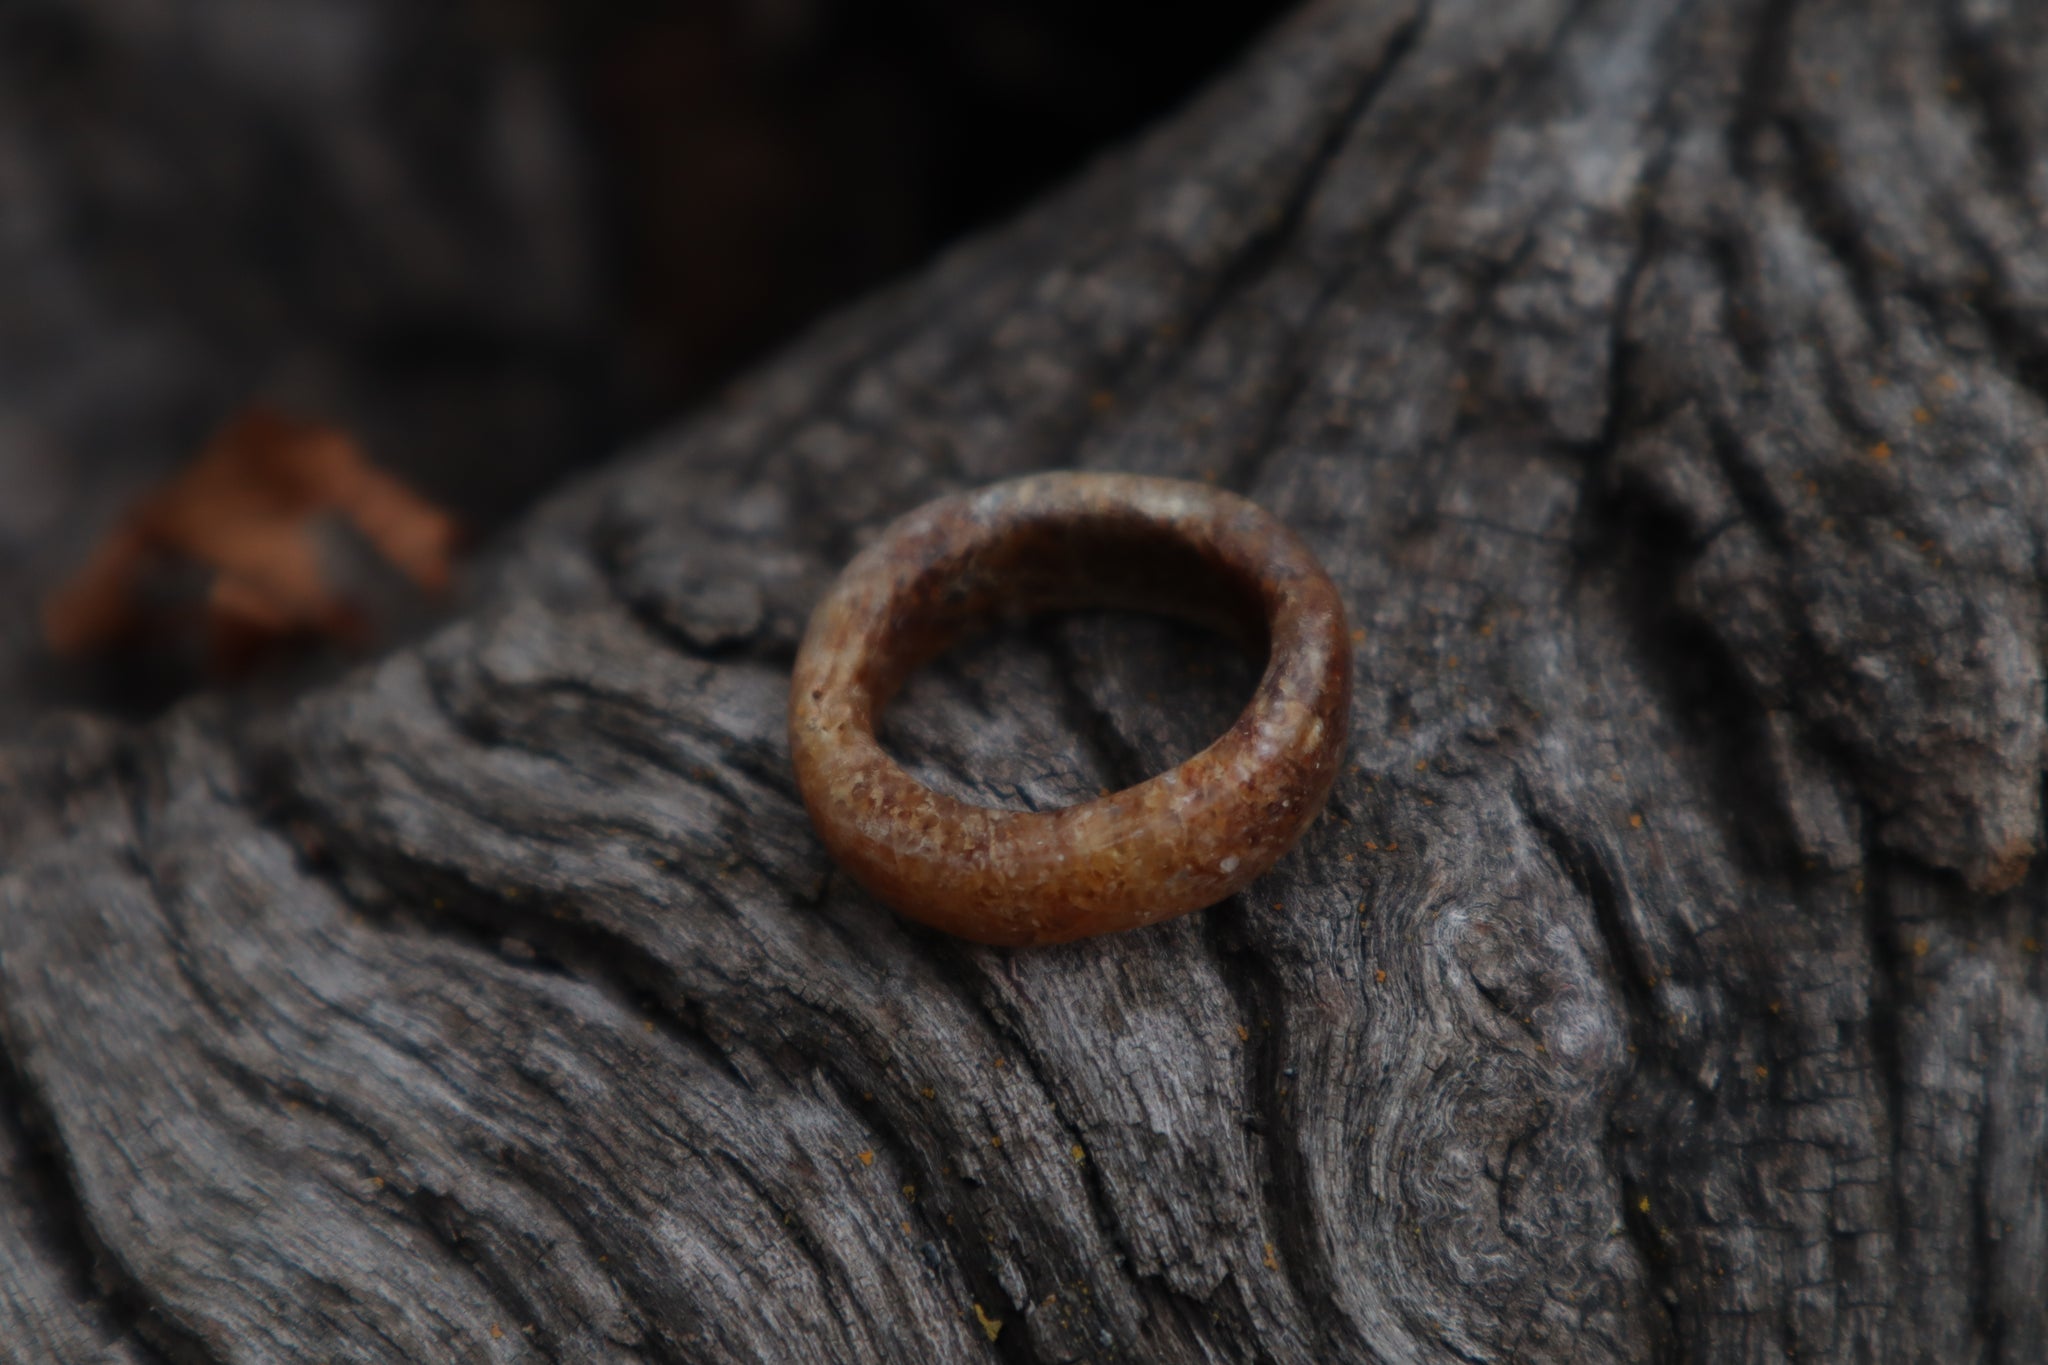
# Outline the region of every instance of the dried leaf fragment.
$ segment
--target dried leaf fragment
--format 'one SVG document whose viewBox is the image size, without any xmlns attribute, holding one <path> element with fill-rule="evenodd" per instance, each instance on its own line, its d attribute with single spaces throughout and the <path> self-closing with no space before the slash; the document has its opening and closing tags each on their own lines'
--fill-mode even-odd
<svg viewBox="0 0 2048 1365">
<path fill-rule="evenodd" d="M 101 542 L 82 569 L 44 603 L 43 631 L 53 653 L 76 659 L 118 646 L 152 642 L 177 628 L 158 586 L 170 576 L 196 569 L 205 575 L 202 617 L 209 663 L 220 674 L 240 673 L 269 646 L 293 636 L 315 635 L 356 646 L 366 642 L 369 628 L 359 608 L 328 582 L 314 530 L 317 519 L 330 515 L 344 519 L 381 556 L 425 592 L 440 593 L 449 585 L 459 530 L 452 517 L 370 462 L 347 432 L 251 406 L 225 425 L 181 473 L 136 505 Z"/>
</svg>

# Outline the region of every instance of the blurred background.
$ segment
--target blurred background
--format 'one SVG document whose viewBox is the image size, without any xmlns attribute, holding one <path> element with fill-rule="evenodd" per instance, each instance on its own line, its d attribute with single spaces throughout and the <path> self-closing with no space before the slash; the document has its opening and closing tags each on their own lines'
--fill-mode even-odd
<svg viewBox="0 0 2048 1365">
<path fill-rule="evenodd" d="M 302 680 L 419 627 L 435 608 L 395 608 L 428 578 L 392 567 L 375 537 L 335 536 L 300 477 L 332 451 L 318 442 L 227 451 L 193 472 L 217 432 L 255 404 L 344 437 L 405 492 L 383 497 L 392 535 L 459 526 L 450 550 L 480 545 L 551 484 L 665 422 L 831 306 L 912 268 L 953 239 L 992 222 L 1173 106 L 1248 46 L 1285 6 L 1269 0 L 1197 0 L 1170 8 L 1116 0 L 7 0 L 0 26 L 0 741 L 66 705 L 147 714 L 200 683 Z M 363 606 L 359 632 L 307 618 L 263 650 L 228 655 L 216 641 L 228 543 L 295 555 L 316 519 L 324 587 Z M 52 650 L 44 608 L 115 544 L 121 630 L 73 627 L 65 650 Z M 272 558 L 253 557 L 240 596 L 269 591 Z"/>
</svg>

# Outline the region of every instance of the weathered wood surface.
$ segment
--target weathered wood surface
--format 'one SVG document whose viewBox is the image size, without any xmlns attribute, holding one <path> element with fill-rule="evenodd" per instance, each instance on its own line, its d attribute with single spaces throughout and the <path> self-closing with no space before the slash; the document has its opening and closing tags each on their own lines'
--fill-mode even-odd
<svg viewBox="0 0 2048 1365">
<path fill-rule="evenodd" d="M 2048 509 L 2048 10 L 1979 3 L 1357 2 L 1314 4 L 1191 109 L 1020 221 L 823 328 L 692 423 L 544 507 L 465 620 L 276 716 L 205 699 L 138 733 L 69 722 L 6 757 L 0 1032 L 10 1119 L 0 1127 L 0 1353 L 22 1360 L 2039 1360 L 2048 1354 L 2048 1002 L 2041 839 L 2043 549 Z M 1241 901 L 1133 935 L 1046 951 L 980 950 L 905 926 L 832 874 L 792 794 L 782 730 L 784 676 L 806 604 L 866 531 L 938 491 L 1059 464 L 1214 478 L 1259 498 L 1308 538 L 1344 589 L 1360 635 L 1353 768 L 1307 843 Z M 1149 623 L 1072 620 L 997 638 L 926 675 L 895 713 L 897 744 L 930 780 L 995 801 L 1061 802 L 1160 768 L 1220 728 L 1250 681 L 1197 636 Z"/>
</svg>

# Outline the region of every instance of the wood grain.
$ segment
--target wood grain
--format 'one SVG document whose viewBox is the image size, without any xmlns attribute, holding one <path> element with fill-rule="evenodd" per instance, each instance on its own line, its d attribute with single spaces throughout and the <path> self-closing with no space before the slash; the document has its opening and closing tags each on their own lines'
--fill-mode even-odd
<svg viewBox="0 0 2048 1365">
<path fill-rule="evenodd" d="M 538 511 L 466 619 L 275 716 L 209 698 L 135 733 L 76 721 L 6 755 L 0 962 L 3 1160 L 0 1356 L 155 1360 L 2037 1360 L 2048 1353 L 2048 934 L 2039 866 L 2048 367 L 2048 17 L 2034 8 L 1824 0 L 1458 3 L 1315 3 L 1188 109 L 1026 215 L 817 330 L 703 414 Z M 876 526 L 936 493 L 1065 465 L 1215 479 L 1277 512 L 1331 570 L 1362 640 L 1348 769 L 1302 849 L 1232 903 L 1130 935 L 1027 952 L 964 946 L 901 922 L 832 872 L 796 802 L 781 723 L 795 633 L 826 580 Z M 1162 770 L 1227 726 L 1251 680 L 1195 633 L 1100 617 L 999 636 L 914 678 L 890 739 L 927 781 L 997 804 L 1058 804 Z"/>
</svg>

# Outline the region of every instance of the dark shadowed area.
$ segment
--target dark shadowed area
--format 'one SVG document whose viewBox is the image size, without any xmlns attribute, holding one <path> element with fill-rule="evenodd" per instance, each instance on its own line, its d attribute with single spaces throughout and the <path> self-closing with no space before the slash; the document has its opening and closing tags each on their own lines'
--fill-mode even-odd
<svg viewBox="0 0 2048 1365">
<path fill-rule="evenodd" d="M 458 518 L 478 545 L 541 491 L 671 417 L 829 306 L 901 273 L 945 243 L 1006 213 L 1106 144 L 1173 106 L 1280 11 L 1274 0 L 1213 0 L 1180 8 L 1164 33 L 1146 5 L 1059 0 L 487 1 L 459 6 L 211 0 L 193 7 L 29 1 L 0 19 L 0 535 L 0 735 L 66 703 L 145 714 L 211 677 L 282 696 L 362 654 L 327 641 L 295 639 L 250 676 L 215 678 L 204 644 L 176 633 L 80 663 L 55 660 L 37 643 L 36 608 L 145 493 L 174 474 L 243 406 L 260 400 L 352 432 L 378 462 Z M 325 571 L 373 619 L 378 646 L 411 636 L 447 609 L 414 599 L 338 520 L 315 528 Z M 206 575 L 174 567 L 152 574 L 146 590 L 173 605 L 198 603 Z"/>
</svg>

